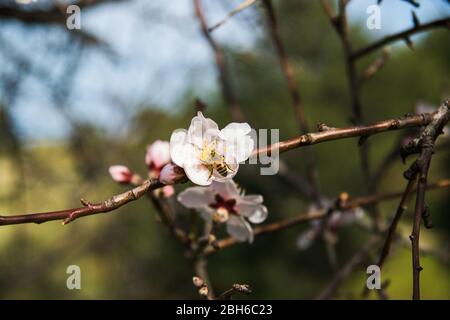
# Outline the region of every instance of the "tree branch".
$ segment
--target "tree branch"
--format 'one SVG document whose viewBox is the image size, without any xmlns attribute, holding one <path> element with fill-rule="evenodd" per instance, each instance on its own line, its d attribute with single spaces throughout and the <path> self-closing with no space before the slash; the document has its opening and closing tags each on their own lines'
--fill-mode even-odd
<svg viewBox="0 0 450 320">
<path fill-rule="evenodd" d="M 329 141 L 357 137 L 374 135 L 383 132 L 427 125 L 434 119 L 436 112 L 432 113 L 427 113 L 416 115 L 407 115 L 403 117 L 385 120 L 366 125 L 353 126 L 344 128 L 330 128 L 323 124 L 319 127 L 319 131 L 302 135 L 297 137 L 264 147 L 257 149 L 253 152 L 252 156 L 263 155 L 270 155 L 277 150 L 280 153 L 288 151 L 293 149 Z"/>
<path fill-rule="evenodd" d="M 443 133 L 443 128 L 450 119 L 450 100 L 447 99 L 438 109 L 433 120 L 423 131 L 421 135 L 419 145 L 421 154 L 405 173 L 405 177 L 418 174 L 418 185 L 416 199 L 414 220 L 412 233 L 410 237 L 412 248 L 413 286 L 413 299 L 416 300 L 420 299 L 420 273 L 423 269 L 420 264 L 419 240 L 420 232 L 420 225 L 423 218 L 426 226 L 429 227 L 429 219 L 425 202 L 425 195 L 427 179 L 435 142 L 438 136 Z"/>
<path fill-rule="evenodd" d="M 76 208 L 59 211 L 23 215 L 7 216 L 0 216 L 0 226 L 4 225 L 8 225 L 28 223 L 36 223 L 38 224 L 54 220 L 63 220 L 63 224 L 67 224 L 78 218 L 94 214 L 110 212 L 132 201 L 134 201 L 140 198 L 148 192 L 165 186 L 157 180 L 150 179 L 145 181 L 140 185 L 130 190 L 112 197 L 102 202 L 93 204 L 82 199 L 83 207 Z"/>
<path fill-rule="evenodd" d="M 434 120 L 438 115 L 439 110 L 436 112 L 417 115 L 410 115 L 400 118 L 386 120 L 365 126 L 358 126 L 343 128 L 330 128 L 324 125 L 321 126 L 322 131 L 306 134 L 265 147 L 257 149 L 253 152 L 252 156 L 265 155 L 270 155 L 276 150 L 281 153 L 293 149 L 318 143 L 360 136 L 368 136 L 387 131 L 401 129 L 410 127 L 427 125 Z M 116 209 L 124 205 L 129 202 L 136 200 L 149 191 L 165 186 L 157 180 L 147 180 L 142 184 L 124 193 L 112 197 L 100 203 L 93 204 L 83 201 L 84 206 L 80 208 L 76 208 L 59 211 L 23 215 L 9 216 L 0 216 L 0 225 L 6 225 L 28 223 L 41 223 L 54 220 L 60 220 L 64 219 L 64 223 L 66 224 L 80 217 L 100 213 L 108 212 Z M 185 177 L 181 177 L 178 182 L 185 181 Z"/>
<path fill-rule="evenodd" d="M 344 280 L 352 274 L 356 267 L 360 266 L 368 257 L 370 251 L 376 243 L 380 240 L 379 236 L 372 236 L 362 248 L 355 254 L 352 257 L 336 274 L 329 284 L 321 291 L 315 299 L 320 300 L 326 300 L 332 298 L 336 291 L 340 286 Z"/>
<path fill-rule="evenodd" d="M 290 218 L 283 219 L 279 221 L 259 226 L 254 228 L 254 233 L 255 237 L 264 234 L 276 232 L 311 221 L 324 218 L 327 214 L 327 208 L 323 208 L 318 210 L 303 213 Z M 390 192 L 392 193 L 376 194 L 368 196 L 363 196 L 352 199 L 342 203 L 340 206 L 340 210 L 347 210 L 376 203 L 383 201 L 388 201 L 405 195 L 405 192 Z M 220 249 L 223 249 L 239 243 L 232 236 L 218 241 L 214 245 L 214 247 L 207 247 L 204 254 L 210 254 Z M 427 186 L 427 190 L 442 189 L 450 187 L 450 179 L 443 179 Z M 408 195 L 417 191 L 411 188 L 406 191 Z"/>
<path fill-rule="evenodd" d="M 241 4 L 231 11 L 221 20 L 208 29 L 209 32 L 211 32 L 218 28 L 224 24 L 231 18 L 235 15 L 249 7 L 253 5 L 256 1 L 257 0 L 244 0 Z"/>
<path fill-rule="evenodd" d="M 384 46 L 388 44 L 399 40 L 406 39 L 415 34 L 435 28 L 442 27 L 449 27 L 450 22 L 450 18 L 445 18 L 428 23 L 416 25 L 413 27 L 402 32 L 387 36 L 380 40 L 374 43 L 362 48 L 355 50 L 351 55 L 351 60 L 356 60 Z"/>
</svg>

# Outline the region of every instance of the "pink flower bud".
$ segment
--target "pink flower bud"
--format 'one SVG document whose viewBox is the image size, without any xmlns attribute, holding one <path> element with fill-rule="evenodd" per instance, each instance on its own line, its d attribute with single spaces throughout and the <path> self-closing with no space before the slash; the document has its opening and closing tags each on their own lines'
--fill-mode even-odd
<svg viewBox="0 0 450 320">
<path fill-rule="evenodd" d="M 165 141 L 157 140 L 154 143 L 148 146 L 145 158 L 145 162 L 149 169 L 159 171 L 165 165 L 170 162 L 170 147 L 169 142 Z"/>
<path fill-rule="evenodd" d="M 180 167 L 172 163 L 168 163 L 170 164 L 165 165 L 161 171 L 159 178 L 159 181 L 165 184 L 169 185 L 174 184 L 181 181 L 182 180 L 186 177 L 185 174 L 184 170 Z"/>
<path fill-rule="evenodd" d="M 162 193 L 165 198 L 168 198 L 172 196 L 175 192 L 174 187 L 170 185 L 166 186 L 162 188 Z"/>
<path fill-rule="evenodd" d="M 132 179 L 134 174 L 128 167 L 121 165 L 117 165 L 113 166 L 109 166 L 109 172 L 113 180 L 117 182 L 125 184 L 130 183 Z"/>
</svg>

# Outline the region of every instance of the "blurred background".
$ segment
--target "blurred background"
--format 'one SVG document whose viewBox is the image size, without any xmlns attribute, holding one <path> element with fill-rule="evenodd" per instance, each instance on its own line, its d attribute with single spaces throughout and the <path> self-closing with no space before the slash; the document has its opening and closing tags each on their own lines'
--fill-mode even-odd
<svg viewBox="0 0 450 320">
<path fill-rule="evenodd" d="M 48 0 L 22 1 L 2 0 L 0 4 L 0 215 L 49 211 L 78 206 L 80 196 L 97 202 L 124 190 L 109 177 L 109 165 L 124 164 L 145 176 L 147 170 L 144 161 L 145 147 L 157 139 L 168 140 L 173 129 L 187 127 L 196 110 L 193 102 L 199 97 L 207 106 L 204 113 L 222 127 L 232 120 L 222 98 L 212 51 L 202 34 L 191 0 L 112 0 L 70 1 L 82 5 L 80 30 L 68 30 L 57 2 Z M 0 227 L 0 299 L 181 299 L 198 297 L 191 281 L 194 272 L 181 247 L 158 221 L 150 202 L 143 198 L 112 213 L 86 217 L 64 227 L 58 222 Z M 240 244 L 211 255 L 208 266 L 215 292 L 225 291 L 233 283 L 247 283 L 253 287 L 253 299 L 313 299 L 334 277 L 336 270 L 330 263 L 325 244 L 319 239 L 306 249 L 298 249 L 298 236 L 310 227 L 302 224 L 279 233 L 258 237 L 253 244 Z M 318 1 L 274 1 L 280 33 L 297 78 L 311 129 L 320 121 L 335 127 L 350 125 L 351 110 L 341 44 Z M 280 140 L 299 134 L 289 95 L 267 28 L 263 7 L 257 3 L 238 14 L 211 34 L 224 51 L 233 90 L 253 128 L 280 128 Z M 361 90 L 366 123 L 414 112 L 418 102 L 436 106 L 450 95 L 450 43 L 448 30 L 441 28 L 412 37 L 415 50 L 411 50 L 401 41 L 396 43 L 385 66 Z M 428 253 L 422 255 L 422 296 L 428 299 L 450 299 L 449 190 L 430 191 L 427 196 L 435 227 L 421 232 L 421 245 Z M 384 36 L 412 27 L 411 10 L 423 23 L 450 16 L 450 3 L 445 0 L 418 1 L 420 8 L 402 0 L 384 0 L 381 5 L 381 30 L 368 30 L 366 8 L 376 0 L 352 0 L 348 7 L 353 43 L 358 48 Z M 352 197 L 364 195 L 367 188 L 361 173 L 357 140 L 351 139 L 314 146 L 322 193 L 332 199 L 345 190 Z M 312 203 L 287 181 L 271 176 L 260 176 L 258 167 L 247 165 L 241 169 L 235 180 L 251 194 L 262 194 L 269 211 L 268 223 L 306 211 Z M 391 280 L 386 292 L 391 299 L 410 299 L 412 283 L 410 246 L 408 242 L 398 241 L 382 273 L 382 280 Z M 369 234 L 357 224 L 339 230 L 336 254 L 338 265 L 343 265 L 361 246 Z M 401 132 L 389 132 L 370 138 L 371 164 L 375 169 L 398 143 Z M 401 173 L 408 167 L 398 157 L 381 176 L 378 192 L 400 191 L 406 185 Z M 367 277 L 364 266 L 351 272 L 333 298 L 359 299 Z M 202 0 L 207 25 L 213 25 L 240 4 L 241 0 L 223 1 Z M 440 148 L 433 158 L 429 181 L 450 177 L 448 148 Z M 292 170 L 305 176 L 304 151 L 294 150 L 281 156 Z M 67 290 L 66 267 L 73 264 L 81 266 L 82 290 Z M 395 211 L 398 199 L 380 204 L 381 215 L 388 221 Z M 411 229 L 411 209 L 401 221 L 400 231 L 407 236 Z M 361 71 L 382 52 L 378 51 L 357 63 Z M 178 215 L 188 214 L 173 198 Z M 443 137 L 438 143 L 448 145 L 448 138 Z M 178 193 L 187 186 L 177 186 Z"/>
</svg>

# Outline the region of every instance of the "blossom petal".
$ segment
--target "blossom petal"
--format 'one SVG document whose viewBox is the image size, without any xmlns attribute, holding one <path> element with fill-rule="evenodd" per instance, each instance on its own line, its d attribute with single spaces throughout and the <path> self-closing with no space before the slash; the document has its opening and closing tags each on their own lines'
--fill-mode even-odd
<svg viewBox="0 0 450 320">
<path fill-rule="evenodd" d="M 249 201 L 240 201 L 236 206 L 239 213 L 241 215 L 245 217 L 251 222 L 255 224 L 258 224 L 262 222 L 266 219 L 268 215 L 268 211 L 266 207 L 264 205 L 257 203 Z"/>
<path fill-rule="evenodd" d="M 194 209 L 202 208 L 214 202 L 214 196 L 212 191 L 210 188 L 200 187 L 190 187 L 185 190 L 178 195 L 177 199 L 181 204 L 187 208 Z"/>
<path fill-rule="evenodd" d="M 223 182 L 213 181 L 211 185 L 212 189 L 226 200 L 231 199 L 238 199 L 236 198 L 240 197 L 239 192 L 237 186 L 233 180 L 228 180 Z"/>
<path fill-rule="evenodd" d="M 159 175 L 159 181 L 163 183 L 164 184 L 169 185 L 174 184 L 181 181 L 185 177 L 185 173 L 183 169 L 180 167 L 172 163 L 169 163 L 163 167 Z"/>
<path fill-rule="evenodd" d="M 252 243 L 254 239 L 254 237 L 253 231 L 250 225 L 241 217 L 236 216 L 232 215 L 227 222 L 227 232 L 234 238 L 238 241 L 241 242 L 250 241 L 248 242 Z"/>
<path fill-rule="evenodd" d="M 109 172 L 113 180 L 117 182 L 124 183 L 130 183 L 133 176 L 133 172 L 127 167 L 122 165 L 114 165 L 109 167 Z"/>
<path fill-rule="evenodd" d="M 242 162 L 248 159 L 255 147 L 255 143 L 254 138 L 248 135 L 236 137 L 231 140 L 225 140 L 225 146 L 226 154 L 225 152 L 226 157 L 229 156 L 233 156 L 238 162 Z"/>
<path fill-rule="evenodd" d="M 198 112 L 197 116 L 192 119 L 190 126 L 188 130 L 188 141 L 193 144 L 202 149 L 204 140 L 206 140 L 209 142 L 216 138 L 219 134 L 218 124 L 211 119 L 205 118 L 201 112 Z"/>
<path fill-rule="evenodd" d="M 153 165 L 157 169 L 161 168 L 165 165 L 171 160 L 170 145 L 167 141 L 156 140 L 154 143 L 148 146 L 146 154 L 145 161 L 146 165 L 149 166 Z"/>
<path fill-rule="evenodd" d="M 223 140 L 228 140 L 232 141 L 236 138 L 240 138 L 245 135 L 249 134 L 251 132 L 251 128 L 249 124 L 247 123 L 237 123 L 233 122 L 224 127 L 220 132 L 219 135 Z"/>
<path fill-rule="evenodd" d="M 187 155 L 186 150 L 190 146 L 187 142 L 187 131 L 183 129 L 178 129 L 180 130 L 175 130 L 172 134 L 170 140 L 170 153 L 172 161 L 179 166 L 182 167 L 184 166 L 184 161 Z"/>
<path fill-rule="evenodd" d="M 202 186 L 206 186 L 210 185 L 212 181 L 213 181 L 211 176 L 210 178 L 210 170 L 196 158 L 192 158 L 190 159 L 184 163 L 184 166 L 185 172 L 188 178 L 194 183 Z"/>
<path fill-rule="evenodd" d="M 219 135 L 222 139 L 226 141 L 226 148 L 227 152 L 231 152 L 234 156 L 238 162 L 246 161 L 254 149 L 255 143 L 254 138 L 248 135 L 251 131 L 251 126 L 247 123 L 230 123 L 224 128 L 220 131 Z"/>
</svg>

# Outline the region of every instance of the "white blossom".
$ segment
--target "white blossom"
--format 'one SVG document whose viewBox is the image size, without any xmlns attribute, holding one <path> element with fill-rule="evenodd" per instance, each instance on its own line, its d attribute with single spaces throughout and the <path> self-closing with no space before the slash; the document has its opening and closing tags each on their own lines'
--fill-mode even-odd
<svg viewBox="0 0 450 320">
<path fill-rule="evenodd" d="M 199 211 L 204 219 L 208 222 L 213 221 L 226 224 L 227 232 L 238 241 L 247 241 L 252 242 L 254 237 L 252 228 L 249 222 L 256 224 L 263 222 L 267 217 L 268 213 L 267 209 L 263 204 L 263 197 L 259 195 L 244 195 L 240 193 L 238 188 L 232 179 L 224 182 L 213 181 L 209 187 L 191 187 L 180 193 L 178 197 L 178 201 L 188 208 L 195 209 Z"/>
<path fill-rule="evenodd" d="M 184 169 L 188 178 L 196 184 L 205 186 L 210 185 L 212 181 L 224 181 L 233 178 L 237 172 L 239 167 L 239 163 L 248 159 L 252 152 L 255 144 L 253 138 L 249 135 L 251 131 L 251 127 L 246 123 L 231 123 L 221 130 L 219 130 L 218 126 L 213 120 L 204 117 L 200 111 L 192 120 L 188 130 L 180 129 L 173 132 L 170 141 L 170 152 L 172 161 L 176 164 Z"/>
</svg>

